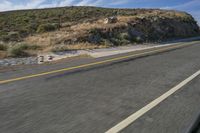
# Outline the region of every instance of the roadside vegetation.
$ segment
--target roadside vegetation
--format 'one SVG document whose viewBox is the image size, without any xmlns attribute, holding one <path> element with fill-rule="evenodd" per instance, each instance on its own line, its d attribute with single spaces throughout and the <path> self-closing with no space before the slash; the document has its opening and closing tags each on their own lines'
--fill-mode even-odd
<svg viewBox="0 0 200 133">
<path fill-rule="evenodd" d="M 0 55 L 10 57 L 24 57 L 34 55 L 36 51 L 40 50 L 41 48 L 40 46 L 36 45 L 30 45 L 23 43 L 17 43 L 12 46 L 8 46 L 4 44 L 0 44 Z"/>
<path fill-rule="evenodd" d="M 121 15 L 129 15 L 138 13 L 133 10 L 129 10 L 107 9 L 103 8 L 85 7 L 62 7 L 64 8 L 60 8 L 44 9 L 19 11 L 1 12 L 0 15 L 0 40 L 6 41 L 19 40 L 22 38 L 26 37 L 26 36 L 34 34 L 38 32 L 45 32 L 57 30 L 61 25 L 61 24 L 65 23 L 64 25 L 68 25 L 66 23 L 79 23 L 92 20 L 101 18 L 102 17 L 106 17 L 114 15 L 117 13 Z"/>
<path fill-rule="evenodd" d="M 0 51 L 6 51 L 7 49 L 7 45 L 3 44 L 0 44 Z"/>
<path fill-rule="evenodd" d="M 19 41 L 20 39 L 33 34 L 37 33 L 53 31 L 58 29 L 62 26 L 71 26 L 69 25 L 80 23 L 87 22 L 104 18 L 111 16 L 119 15 L 122 16 L 135 16 L 148 13 L 155 13 L 153 9 L 147 9 L 149 10 L 141 9 L 109 9 L 105 8 L 87 7 L 65 7 L 61 8 L 40 9 L 34 10 L 23 10 L 19 11 L 1 12 L 0 15 L 0 40 L 7 41 Z M 174 16 L 178 16 L 185 21 L 190 21 L 193 19 L 192 16 L 188 15 L 180 14 L 174 12 L 170 12 L 170 10 L 167 14 L 166 11 L 161 11 L 159 15 L 169 15 L 166 17 L 170 17 L 173 18 Z"/>
<path fill-rule="evenodd" d="M 21 57 L 35 55 L 39 52 L 47 52 L 51 51 L 53 52 L 73 50 L 84 49 L 92 49 L 97 48 L 118 46 L 130 44 L 152 42 L 158 42 L 170 39 L 183 38 L 199 35 L 199 28 L 196 21 L 194 20 L 192 16 L 184 12 L 168 10 L 150 9 L 114 9 L 91 7 L 64 7 L 60 8 L 55 8 L 31 10 L 27 10 L 3 12 L 0 13 L 0 58 L 7 57 Z M 112 16 L 117 16 L 118 20 L 116 23 L 111 23 L 105 24 L 103 20 Z"/>
</svg>

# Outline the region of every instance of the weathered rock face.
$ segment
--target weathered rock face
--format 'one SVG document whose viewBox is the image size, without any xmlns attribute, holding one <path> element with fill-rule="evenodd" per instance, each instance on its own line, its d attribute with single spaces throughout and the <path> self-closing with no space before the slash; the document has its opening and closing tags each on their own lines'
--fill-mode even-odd
<svg viewBox="0 0 200 133">
<path fill-rule="evenodd" d="M 157 15 L 148 15 L 141 17 L 136 17 L 127 21 L 121 25 L 117 25 L 110 28 L 99 28 L 93 31 L 90 36 L 88 40 L 89 42 L 94 43 L 101 43 L 101 40 L 107 40 L 115 45 L 121 45 L 125 43 L 136 42 L 136 43 L 141 42 L 158 42 L 173 39 L 183 38 L 196 36 L 200 34 L 199 25 L 198 27 L 197 23 L 192 16 L 186 13 L 181 12 L 177 12 L 180 13 L 176 16 L 175 14 L 173 17 L 165 15 L 161 16 Z M 182 15 L 181 17 L 179 16 Z"/>
<path fill-rule="evenodd" d="M 36 54 L 45 51 L 45 52 L 54 51 L 66 51 L 78 49 L 88 49 L 122 45 L 138 43 L 158 42 L 189 37 L 200 36 L 199 26 L 192 16 L 186 13 L 172 10 L 148 9 L 113 9 L 90 7 L 68 7 L 64 8 L 49 9 L 35 10 L 4 12 L 0 13 L 0 58 L 7 58 L 14 50 L 19 52 L 14 52 L 16 56 L 26 56 Z M 19 47 L 15 46 L 19 44 L 24 44 Z M 16 61 L 26 63 L 26 61 L 25 61 Z"/>
<path fill-rule="evenodd" d="M 135 20 L 137 21 L 133 26 L 130 22 L 130 28 L 132 32 L 130 32 L 132 37 L 135 37 L 134 36 L 143 38 L 143 40 L 150 41 L 161 41 L 169 39 L 178 38 L 190 37 L 198 35 L 200 32 L 199 33 L 199 28 L 195 20 L 193 19 L 187 20 L 163 18 L 156 17 L 150 18 L 146 17 L 148 18 L 139 19 Z"/>
<path fill-rule="evenodd" d="M 118 19 L 116 16 L 112 16 L 114 17 L 109 17 L 104 20 L 105 25 L 106 24 L 117 23 Z"/>
<path fill-rule="evenodd" d="M 110 20 L 107 18 L 110 22 L 105 23 L 104 19 L 97 20 L 88 24 L 77 25 L 76 27 L 71 28 L 72 32 L 70 31 L 69 34 L 73 33 L 73 32 L 78 33 L 74 36 L 67 36 L 66 38 L 60 39 L 59 43 L 55 44 L 73 45 L 79 43 L 87 43 L 99 45 L 106 45 L 115 46 L 135 43 L 152 42 L 159 42 L 168 40 L 177 39 L 196 36 L 200 34 L 199 28 L 196 22 L 192 16 L 184 12 L 172 11 L 156 10 L 149 13 L 149 12 L 138 15 L 122 16 L 114 17 L 110 17 Z M 77 29 L 77 27 L 83 27 L 82 28 Z"/>
</svg>

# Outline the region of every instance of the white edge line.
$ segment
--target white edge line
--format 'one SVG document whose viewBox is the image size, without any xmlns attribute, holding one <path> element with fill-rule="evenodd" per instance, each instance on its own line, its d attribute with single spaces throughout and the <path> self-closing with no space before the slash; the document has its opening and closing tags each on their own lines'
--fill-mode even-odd
<svg viewBox="0 0 200 133">
<path fill-rule="evenodd" d="M 198 71 L 180 83 L 176 86 L 171 89 L 159 97 L 148 104 L 142 108 L 125 119 L 107 131 L 105 132 L 108 133 L 117 133 L 124 129 L 125 128 L 136 120 L 143 115 L 156 106 L 167 98 L 174 93 L 180 89 L 195 78 L 199 75 L 200 75 L 200 70 L 198 70 Z"/>
<path fill-rule="evenodd" d="M 111 51 L 103 51 L 102 53 L 102 51 L 94 53 L 86 53 L 92 57 L 97 58 L 105 57 L 119 54 L 123 54 L 126 53 L 139 51 L 152 49 L 155 48 L 159 48 L 171 46 L 183 44 L 183 45 L 186 44 L 194 44 L 200 41 L 196 40 L 194 40 L 190 42 L 183 42 L 175 43 L 171 43 L 159 45 L 151 46 L 142 48 L 130 49 L 123 49 L 119 51 L 119 49 Z"/>
</svg>

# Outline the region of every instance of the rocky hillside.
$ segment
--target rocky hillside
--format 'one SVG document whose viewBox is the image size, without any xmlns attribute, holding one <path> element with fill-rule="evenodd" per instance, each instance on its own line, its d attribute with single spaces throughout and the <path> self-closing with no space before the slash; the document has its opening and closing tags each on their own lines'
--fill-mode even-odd
<svg viewBox="0 0 200 133">
<path fill-rule="evenodd" d="M 138 43 L 151 42 L 158 42 L 173 39 L 190 37 L 199 35 L 199 28 L 196 22 L 192 16 L 184 12 L 168 10 L 150 9 L 112 9 L 89 7 L 63 7 L 65 8 L 60 8 L 36 10 L 16 11 L 0 13 L 0 57 L 15 56 L 24 56 L 37 54 L 37 52 L 52 51 L 60 51 L 76 49 L 83 49 L 105 47 L 115 46 Z"/>
</svg>

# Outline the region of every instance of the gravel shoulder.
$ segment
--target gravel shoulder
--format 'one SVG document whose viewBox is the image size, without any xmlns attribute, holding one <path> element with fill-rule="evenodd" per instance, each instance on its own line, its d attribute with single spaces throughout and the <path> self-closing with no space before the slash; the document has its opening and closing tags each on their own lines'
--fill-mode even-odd
<svg viewBox="0 0 200 133">
<path fill-rule="evenodd" d="M 11 66 L 21 65 L 36 64 L 42 64 L 48 62 L 56 61 L 68 58 L 81 56 L 85 56 L 86 55 L 95 58 L 97 58 L 109 56 L 126 53 L 130 52 L 146 50 L 154 48 L 158 48 L 166 46 L 175 45 L 189 42 L 191 41 L 200 40 L 200 37 L 194 37 L 192 38 L 187 39 L 183 39 L 167 42 L 163 43 L 151 44 L 143 44 L 131 45 L 115 47 L 98 49 L 86 50 L 79 50 L 62 52 L 48 53 L 39 54 L 37 57 L 18 58 L 11 58 L 1 59 L 0 62 L 0 67 Z"/>
</svg>

